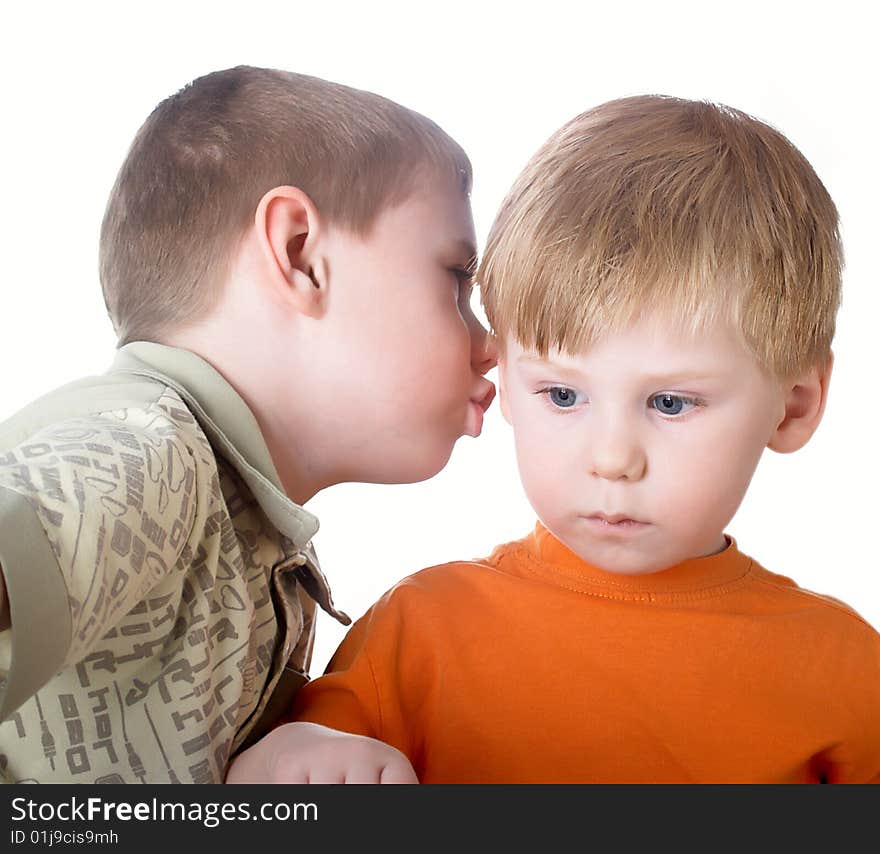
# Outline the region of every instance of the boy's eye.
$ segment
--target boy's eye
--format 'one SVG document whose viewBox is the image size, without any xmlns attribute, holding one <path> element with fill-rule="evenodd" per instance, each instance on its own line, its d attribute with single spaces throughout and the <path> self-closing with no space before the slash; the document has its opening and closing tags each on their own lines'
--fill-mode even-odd
<svg viewBox="0 0 880 854">
<path fill-rule="evenodd" d="M 684 411 L 689 411 L 696 406 L 701 405 L 697 399 L 671 394 L 665 393 L 663 394 L 655 395 L 650 402 L 653 407 L 659 412 L 665 415 L 675 416 L 680 414 Z"/>
<path fill-rule="evenodd" d="M 667 416 L 677 416 L 694 408 L 704 405 L 704 401 L 696 398 L 666 393 L 653 396 L 650 400 L 650 405 L 659 412 Z M 546 396 L 555 409 L 571 409 L 580 402 L 579 394 L 574 388 L 563 386 L 554 386 L 541 389 L 538 393 Z"/>
<path fill-rule="evenodd" d="M 473 273 L 470 269 L 462 267 L 457 267 L 450 269 L 456 279 L 460 288 L 465 289 L 469 289 L 473 283 Z"/>
<path fill-rule="evenodd" d="M 577 392 L 571 388 L 565 387 L 550 387 L 544 392 L 548 397 L 553 405 L 562 409 L 573 407 L 577 401 Z"/>
</svg>

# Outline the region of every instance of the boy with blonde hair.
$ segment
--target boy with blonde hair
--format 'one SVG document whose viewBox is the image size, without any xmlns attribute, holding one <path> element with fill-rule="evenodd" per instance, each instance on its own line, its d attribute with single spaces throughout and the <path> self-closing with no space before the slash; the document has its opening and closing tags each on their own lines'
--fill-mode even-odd
<svg viewBox="0 0 880 854">
<path fill-rule="evenodd" d="M 139 130 L 111 193 L 101 231 L 100 278 L 120 347 L 109 373 L 61 388 L 0 424 L 0 776 L 8 782 L 221 782 L 232 754 L 270 728 L 307 678 L 316 606 L 347 623 L 332 602 L 312 544 L 319 522 L 301 506 L 320 490 L 343 481 L 397 483 L 427 479 L 444 466 L 458 437 L 477 434 L 495 389 L 482 375 L 494 364 L 484 330 L 470 311 L 470 273 L 475 251 L 469 200 L 471 167 L 462 149 L 432 121 L 380 96 L 289 72 L 243 66 L 203 76 L 160 104 Z M 331 737 L 367 754 L 382 780 L 413 780 L 407 760 L 384 744 L 301 728 L 302 742 Z"/>
<path fill-rule="evenodd" d="M 485 308 L 500 345 L 499 393 L 503 415 L 513 427 L 521 478 L 539 520 L 529 537 L 497 547 L 488 558 L 429 568 L 398 583 L 353 627 L 322 677 L 304 688 L 293 717 L 384 740 L 408 756 L 423 782 L 880 782 L 880 635 L 854 611 L 835 599 L 809 592 L 742 553 L 725 529 L 740 503 L 765 446 L 786 454 L 802 447 L 818 427 L 827 398 L 842 259 L 835 206 L 807 161 L 780 133 L 736 109 L 664 97 L 639 97 L 610 102 L 577 117 L 550 138 L 517 180 L 494 222 L 479 277 Z"/>
</svg>

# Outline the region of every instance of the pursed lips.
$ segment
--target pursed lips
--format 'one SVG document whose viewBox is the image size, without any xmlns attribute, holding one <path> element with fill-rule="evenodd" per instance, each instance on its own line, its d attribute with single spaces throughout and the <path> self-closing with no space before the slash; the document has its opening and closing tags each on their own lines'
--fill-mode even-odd
<svg viewBox="0 0 880 854">
<path fill-rule="evenodd" d="M 482 409 L 485 414 L 494 399 L 496 395 L 496 390 L 494 384 L 486 380 L 488 387 L 483 395 L 478 397 L 472 397 L 470 400 Z"/>
</svg>

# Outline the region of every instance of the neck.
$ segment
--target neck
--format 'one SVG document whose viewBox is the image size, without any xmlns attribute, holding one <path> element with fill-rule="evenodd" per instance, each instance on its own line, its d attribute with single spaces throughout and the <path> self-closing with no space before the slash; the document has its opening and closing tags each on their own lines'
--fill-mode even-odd
<svg viewBox="0 0 880 854">
<path fill-rule="evenodd" d="M 247 405 L 257 422 L 284 491 L 291 500 L 302 505 L 322 489 L 338 481 L 332 472 L 321 465 L 322 455 L 320 437 L 314 436 L 307 410 L 290 412 L 290 401 L 280 377 L 298 375 L 290 367 L 289 356 L 283 367 L 264 339 L 260 345 L 241 339 L 240 325 L 220 328 L 216 317 L 165 337 L 162 343 L 191 351 L 205 360 L 220 373 Z M 307 390 L 297 389 L 297 395 L 303 400 L 310 400 Z M 267 370 L 267 366 L 276 366 L 277 371 Z"/>
<path fill-rule="evenodd" d="M 314 465 L 314 456 L 306 445 L 295 435 L 295 431 L 278 423 L 258 405 L 241 395 L 254 414 L 285 493 L 297 504 L 303 505 L 322 489 L 332 484 L 332 480 Z"/>
</svg>

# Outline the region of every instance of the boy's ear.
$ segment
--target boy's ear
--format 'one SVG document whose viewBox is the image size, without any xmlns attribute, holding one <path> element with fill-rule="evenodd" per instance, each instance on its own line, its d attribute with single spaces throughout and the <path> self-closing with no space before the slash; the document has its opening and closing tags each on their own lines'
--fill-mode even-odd
<svg viewBox="0 0 880 854">
<path fill-rule="evenodd" d="M 319 317 L 323 310 L 326 294 L 326 285 L 319 282 L 314 269 L 317 264 L 315 248 L 321 231 L 321 223 L 316 207 L 307 194 L 293 186 L 280 186 L 267 191 L 258 204 L 255 215 L 256 234 L 265 263 L 270 282 L 275 286 L 275 293 L 284 300 L 291 303 L 296 310 L 311 317 Z"/>
<path fill-rule="evenodd" d="M 785 407 L 785 414 L 782 420 L 777 426 L 768 444 L 769 448 L 781 453 L 790 453 L 803 447 L 812 436 L 821 421 L 825 408 L 833 365 L 833 353 L 829 352 L 828 361 L 824 364 L 816 365 L 794 383 L 789 383 L 786 388 Z"/>
</svg>

